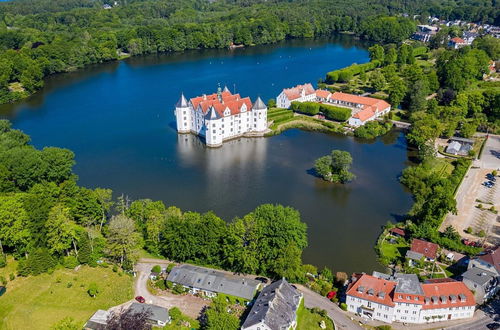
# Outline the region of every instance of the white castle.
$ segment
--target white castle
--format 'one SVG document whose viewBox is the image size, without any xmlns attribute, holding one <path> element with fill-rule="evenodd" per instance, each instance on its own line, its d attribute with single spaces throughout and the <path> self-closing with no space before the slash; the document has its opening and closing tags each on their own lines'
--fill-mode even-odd
<svg viewBox="0 0 500 330">
<path fill-rule="evenodd" d="M 267 129 L 267 107 L 259 96 L 253 106 L 249 97 L 241 98 L 239 94 L 233 94 L 225 87 L 223 92 L 219 86 L 217 93 L 191 98 L 188 102 L 183 93 L 175 107 L 175 112 L 177 128 L 178 133 L 192 133 L 204 137 L 206 145 L 210 147 L 214 147 L 221 146 L 224 141 L 230 139 L 242 136 L 262 136 Z"/>
</svg>

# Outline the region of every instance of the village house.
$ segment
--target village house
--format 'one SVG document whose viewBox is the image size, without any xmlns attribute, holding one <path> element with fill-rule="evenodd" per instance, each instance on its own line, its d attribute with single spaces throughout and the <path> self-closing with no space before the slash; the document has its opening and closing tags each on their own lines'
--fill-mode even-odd
<svg viewBox="0 0 500 330">
<path fill-rule="evenodd" d="M 418 31 L 413 34 L 411 38 L 425 43 L 429 42 L 432 37 L 436 34 L 439 29 L 439 28 L 435 26 L 425 25 L 417 25 Z"/>
<path fill-rule="evenodd" d="M 500 289 L 500 247 L 496 247 L 496 248 L 474 258 L 469 261 L 468 270 L 462 274 L 462 280 L 466 286 L 474 292 L 475 298 L 478 303 L 481 304 L 493 297 Z"/>
<path fill-rule="evenodd" d="M 267 107 L 259 97 L 253 105 L 249 97 L 242 97 L 238 94 L 232 94 L 226 87 L 224 90 L 218 89 L 217 93 L 192 98 L 188 101 L 182 94 L 175 107 L 176 124 L 178 133 L 192 133 L 204 138 L 206 145 L 210 147 L 216 147 L 221 146 L 224 141 L 243 136 L 262 136 L 267 129 Z"/>
<path fill-rule="evenodd" d="M 92 316 L 86 323 L 83 328 L 86 330 L 104 330 L 107 324 L 108 317 L 110 316 L 110 312 L 105 310 L 97 310 Z"/>
<path fill-rule="evenodd" d="M 450 138 L 450 142 L 448 145 L 446 149 L 446 153 L 457 155 L 467 156 L 469 152 L 473 149 L 474 141 L 475 140 L 457 137 L 452 137 Z"/>
<path fill-rule="evenodd" d="M 467 42 L 463 39 L 458 37 L 454 37 L 449 41 L 448 46 L 454 49 L 457 49 L 462 47 L 468 45 Z"/>
<path fill-rule="evenodd" d="M 288 108 L 291 106 L 291 102 L 298 102 L 315 101 L 316 97 L 316 92 L 313 87 L 309 82 L 305 84 L 296 86 L 291 88 L 285 89 L 280 93 L 276 99 L 276 104 L 278 108 Z"/>
<path fill-rule="evenodd" d="M 418 239 L 413 239 L 411 245 L 410 249 L 406 252 L 406 257 L 409 261 L 410 266 L 413 266 L 415 264 L 414 261 L 419 261 L 423 259 L 426 261 L 431 262 L 435 261 L 437 256 L 437 252 L 439 248 L 437 244 Z"/>
<path fill-rule="evenodd" d="M 168 276 L 167 281 L 180 285 L 189 290 L 189 293 L 194 294 L 200 293 L 208 297 L 214 297 L 219 293 L 230 295 L 248 300 L 252 300 L 261 283 L 256 280 L 245 278 L 220 271 L 202 267 L 184 264 L 174 267 Z"/>
<path fill-rule="evenodd" d="M 285 89 L 277 96 L 277 106 L 281 108 L 289 108 L 292 101 L 301 102 L 309 101 L 314 102 L 318 102 L 351 109 L 351 117 L 348 121 L 349 125 L 357 127 L 364 125 L 366 122 L 374 120 L 387 114 L 391 109 L 390 104 L 383 100 L 375 98 L 358 96 L 356 95 L 339 92 L 332 93 L 325 90 L 314 90 L 311 84 L 304 84 L 289 89 Z"/>
<path fill-rule="evenodd" d="M 358 274 L 353 277 L 347 289 L 346 300 L 348 311 L 359 315 L 363 317 L 388 323 L 397 322 L 421 324 L 440 321 L 470 318 L 474 315 L 475 305 L 474 296 L 463 283 L 450 279 L 443 280 L 436 282 L 420 283 L 417 276 L 413 274 L 397 274 L 391 276 L 374 272 L 376 276 L 365 274 Z"/>
<path fill-rule="evenodd" d="M 253 305 L 241 328 L 243 330 L 271 330 L 294 329 L 297 324 L 297 311 L 302 300 L 302 294 L 283 278 L 265 287 L 259 295 Z"/>
<path fill-rule="evenodd" d="M 129 308 L 133 314 L 147 313 L 147 317 L 148 321 L 152 326 L 156 326 L 163 327 L 171 322 L 171 318 L 167 309 L 163 307 L 155 305 L 139 303 L 133 302 Z"/>
</svg>

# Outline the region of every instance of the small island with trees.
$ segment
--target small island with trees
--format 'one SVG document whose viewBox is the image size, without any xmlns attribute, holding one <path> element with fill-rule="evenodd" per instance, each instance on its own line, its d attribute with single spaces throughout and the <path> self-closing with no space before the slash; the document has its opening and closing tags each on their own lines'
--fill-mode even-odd
<svg viewBox="0 0 500 330">
<path fill-rule="evenodd" d="M 333 150 L 330 155 L 323 156 L 319 158 L 315 161 L 314 168 L 316 174 L 320 177 L 327 181 L 337 183 L 346 183 L 355 179 L 355 175 L 349 171 L 350 167 L 352 163 L 352 157 L 349 152 L 345 151 L 337 150 Z"/>
</svg>

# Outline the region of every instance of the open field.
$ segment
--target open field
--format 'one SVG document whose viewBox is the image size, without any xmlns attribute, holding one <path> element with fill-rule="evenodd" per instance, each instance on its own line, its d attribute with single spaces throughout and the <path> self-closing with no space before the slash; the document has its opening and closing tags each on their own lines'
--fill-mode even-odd
<svg viewBox="0 0 500 330">
<path fill-rule="evenodd" d="M 320 329 L 320 322 L 324 320 L 326 327 L 325 329 L 329 330 L 333 330 L 334 328 L 333 322 L 327 317 L 323 317 L 317 313 L 312 312 L 311 309 L 305 308 L 302 303 L 297 313 L 297 325 L 296 330 L 303 330 Z"/>
<path fill-rule="evenodd" d="M 7 284 L 7 291 L 0 299 L 0 329 L 49 329 L 51 325 L 66 317 L 72 317 L 82 326 L 91 315 L 98 309 L 106 309 L 130 300 L 133 296 L 133 278 L 127 275 L 120 276 L 109 268 L 98 267 L 94 268 L 83 266 L 78 271 L 65 269 L 56 270 L 52 275 L 46 274 L 24 278 L 20 277 Z M 86 292 L 90 282 L 96 282 L 100 290 L 99 294 L 94 298 L 90 297 Z"/>
</svg>

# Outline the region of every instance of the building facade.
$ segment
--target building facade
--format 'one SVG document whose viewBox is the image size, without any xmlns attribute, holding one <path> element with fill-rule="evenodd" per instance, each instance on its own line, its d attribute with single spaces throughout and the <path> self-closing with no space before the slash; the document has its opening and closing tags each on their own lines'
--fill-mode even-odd
<svg viewBox="0 0 500 330">
<path fill-rule="evenodd" d="M 316 93 L 311 83 L 307 83 L 305 84 L 296 86 L 291 88 L 285 89 L 278 95 L 276 99 L 276 103 L 278 108 L 288 108 L 291 106 L 291 102 L 299 102 L 316 101 Z"/>
<path fill-rule="evenodd" d="M 277 107 L 282 108 L 289 108 L 292 102 L 304 102 L 308 101 L 322 103 L 350 109 L 351 111 L 351 116 L 348 121 L 349 125 L 356 127 L 363 126 L 366 122 L 374 120 L 390 112 L 391 108 L 390 104 L 383 100 L 373 98 L 338 92 L 331 93 L 325 90 L 314 90 L 311 84 L 304 84 L 288 89 L 283 89 L 276 99 Z"/>
<path fill-rule="evenodd" d="M 354 276 L 347 290 L 346 301 L 348 311 L 358 314 L 365 318 L 377 320 L 388 323 L 396 322 L 421 324 L 449 320 L 472 318 L 475 310 L 475 302 L 473 294 L 463 283 L 449 279 L 432 282 L 420 283 L 414 274 L 397 274 L 393 276 L 386 276 L 381 277 L 364 274 Z"/>
<path fill-rule="evenodd" d="M 224 141 L 234 138 L 244 136 L 252 136 L 252 134 L 262 135 L 267 129 L 267 107 L 261 99 L 257 98 L 256 102 L 253 105 L 249 97 L 242 98 L 239 94 L 232 94 L 226 87 L 223 92 L 219 87 L 217 93 L 192 98 L 188 101 L 182 94 L 175 107 L 176 124 L 178 133 L 192 133 L 204 138 L 206 145 L 210 147 L 214 147 L 221 146 Z"/>
<path fill-rule="evenodd" d="M 462 274 L 462 280 L 467 287 L 473 291 L 477 302 L 481 304 L 494 297 L 496 293 L 500 291 L 500 247 L 497 246 L 496 248 L 476 257 L 472 258 L 469 262 L 467 271 Z"/>
</svg>

